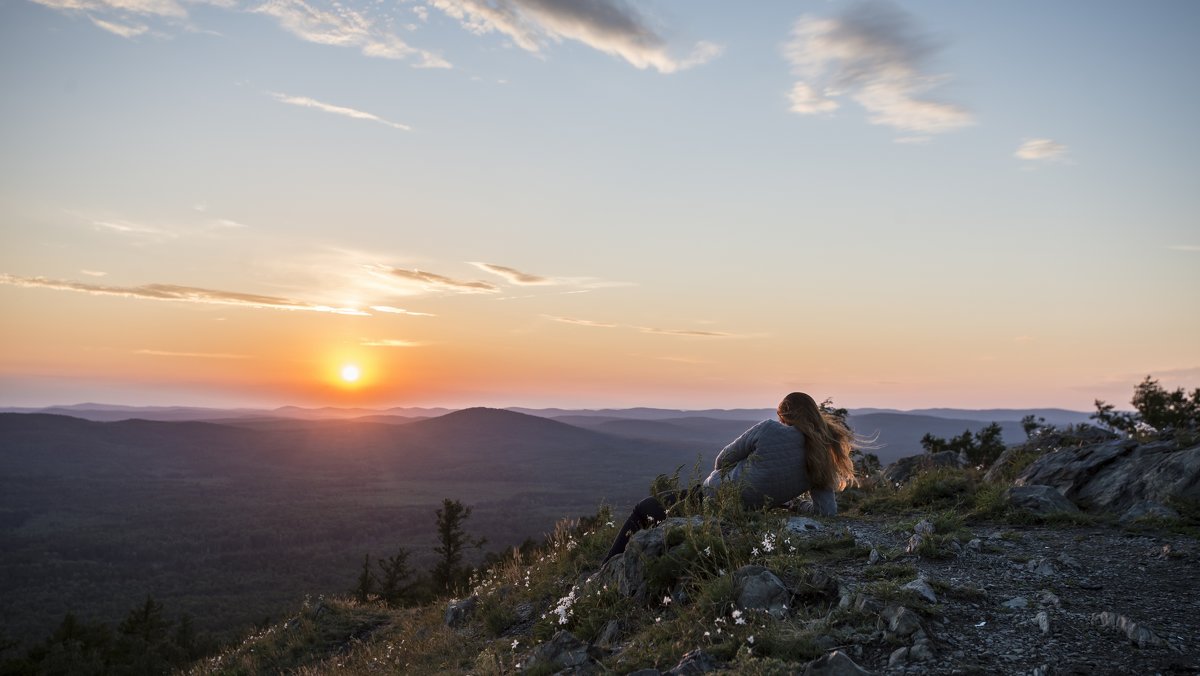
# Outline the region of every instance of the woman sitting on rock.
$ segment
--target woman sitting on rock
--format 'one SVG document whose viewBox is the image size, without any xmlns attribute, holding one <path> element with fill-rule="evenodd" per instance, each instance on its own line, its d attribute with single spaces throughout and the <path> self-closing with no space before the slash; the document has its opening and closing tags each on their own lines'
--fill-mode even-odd
<svg viewBox="0 0 1200 676">
<path fill-rule="evenodd" d="M 854 480 L 854 466 L 849 454 L 856 444 L 853 434 L 840 419 L 822 412 L 812 397 L 804 393 L 794 392 L 785 397 L 777 408 L 778 420 L 765 420 L 748 429 L 718 454 L 713 471 L 700 486 L 647 498 L 638 503 L 622 528 L 605 558 L 605 562 L 624 551 L 633 533 L 666 518 L 666 509 L 692 495 L 713 497 L 719 485 L 735 483 L 744 506 L 751 508 L 785 504 L 807 491 L 811 494 L 813 510 L 821 515 L 834 515 L 838 511 L 834 494 Z"/>
</svg>

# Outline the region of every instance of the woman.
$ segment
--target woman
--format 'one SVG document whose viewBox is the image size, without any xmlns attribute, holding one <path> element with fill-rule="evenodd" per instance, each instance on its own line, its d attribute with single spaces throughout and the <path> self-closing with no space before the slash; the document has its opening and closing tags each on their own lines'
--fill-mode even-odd
<svg viewBox="0 0 1200 676">
<path fill-rule="evenodd" d="M 605 562 L 624 551 L 629 539 L 634 532 L 666 518 L 666 508 L 693 494 L 713 496 L 720 485 L 735 483 L 744 505 L 751 508 L 783 504 L 808 491 L 812 496 L 814 511 L 825 516 L 838 512 L 834 494 L 854 480 L 854 469 L 850 454 L 855 444 L 855 437 L 840 419 L 823 413 L 810 395 L 794 391 L 785 397 L 777 409 L 778 420 L 765 420 L 747 430 L 718 454 L 713 471 L 699 487 L 642 500 L 624 524 L 606 557 Z"/>
</svg>

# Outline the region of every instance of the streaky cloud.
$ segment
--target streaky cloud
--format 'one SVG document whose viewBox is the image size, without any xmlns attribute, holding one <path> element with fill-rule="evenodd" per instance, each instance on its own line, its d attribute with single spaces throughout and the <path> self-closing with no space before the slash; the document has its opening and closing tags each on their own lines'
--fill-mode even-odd
<svg viewBox="0 0 1200 676">
<path fill-rule="evenodd" d="M 365 340 L 360 343 L 362 346 L 371 347 L 406 348 L 424 346 L 422 342 L 399 339 L 376 339 L 374 340 Z"/>
<path fill-rule="evenodd" d="M 78 271 L 82 274 L 93 277 L 103 277 L 109 274 L 106 272 L 87 269 L 82 269 Z"/>
<path fill-rule="evenodd" d="M 457 280 L 446 276 L 414 269 L 415 270 L 388 267 L 386 272 L 393 277 L 408 281 L 415 282 L 426 289 L 452 291 L 460 293 L 494 293 L 501 290 L 495 285 L 481 281 L 471 281 Z"/>
<path fill-rule="evenodd" d="M 556 279 L 520 271 L 510 267 L 482 262 L 469 262 L 471 264 L 482 270 L 498 275 L 510 283 L 523 286 L 538 285 L 552 285 L 557 283 Z"/>
<path fill-rule="evenodd" d="M 948 76 L 928 73 L 925 64 L 937 50 L 934 42 L 920 33 L 911 17 L 894 4 L 880 0 L 852 4 L 834 18 L 803 15 L 794 24 L 791 39 L 783 46 L 783 55 L 799 78 L 789 93 L 790 111 L 800 114 L 831 114 L 840 108 L 839 97 L 847 97 L 867 110 L 869 123 L 888 126 L 909 134 L 926 135 L 951 131 L 974 123 L 973 115 L 961 106 L 929 98 L 924 94 L 949 80 Z"/>
<path fill-rule="evenodd" d="M 698 330 L 676 329 L 668 329 L 649 327 L 636 327 L 640 331 L 644 333 L 666 335 L 692 337 L 719 338 L 723 338 L 734 337 L 734 334 L 723 332 Z"/>
<path fill-rule="evenodd" d="M 107 21 L 91 16 L 89 18 L 93 24 L 102 29 L 124 38 L 129 39 L 139 36 L 147 32 L 150 28 L 145 24 L 128 25 L 120 23 Z"/>
<path fill-rule="evenodd" d="M 573 0 L 432 0 L 429 4 L 457 20 L 469 31 L 477 35 L 495 32 L 508 36 L 517 47 L 539 55 L 548 44 L 572 39 L 599 51 L 621 58 L 638 69 L 653 68 L 661 73 L 671 73 L 706 63 L 720 55 L 722 47 L 710 42 L 699 41 L 685 57 L 672 56 L 665 40 L 636 8 L 619 0 L 592 0 L 588 2 Z"/>
<path fill-rule="evenodd" d="M 1031 138 L 1023 141 L 1013 155 L 1017 158 L 1034 161 L 1058 161 L 1064 159 L 1067 153 L 1067 146 L 1048 138 Z"/>
<path fill-rule="evenodd" d="M 584 319 L 552 315 L 544 315 L 542 316 L 553 321 L 575 325 L 602 328 L 616 328 L 621 326 L 617 324 L 593 321 Z"/>
<path fill-rule="evenodd" d="M 194 358 L 221 359 L 231 359 L 238 360 L 251 358 L 250 355 L 223 353 L 208 353 L 182 352 L 146 349 L 134 350 L 134 354 L 138 354 L 154 356 Z"/>
<path fill-rule="evenodd" d="M 349 118 L 376 122 L 402 131 L 412 131 L 410 126 L 388 120 L 371 113 L 347 107 L 339 106 L 323 102 L 307 97 L 290 95 L 277 92 L 265 92 L 271 97 L 283 103 L 296 106 L 310 108 Z"/>
<path fill-rule="evenodd" d="M 165 284 L 151 284 L 133 287 L 102 285 L 40 277 L 23 277 L 0 272 L 0 284 L 29 288 L 39 288 L 149 300 L 245 307 L 263 309 L 318 312 L 343 315 L 366 316 L 371 315 L 356 308 L 336 307 L 280 297 Z"/>
<path fill-rule="evenodd" d="M 375 306 L 370 306 L 370 309 L 382 313 L 421 317 L 435 317 L 435 314 L 422 312 L 412 311 L 392 306 L 387 306 L 377 305 Z"/>
</svg>

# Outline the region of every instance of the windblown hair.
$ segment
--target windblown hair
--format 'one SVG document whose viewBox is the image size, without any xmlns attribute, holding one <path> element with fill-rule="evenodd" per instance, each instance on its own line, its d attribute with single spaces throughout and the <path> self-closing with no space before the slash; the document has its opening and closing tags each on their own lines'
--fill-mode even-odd
<svg viewBox="0 0 1200 676">
<path fill-rule="evenodd" d="M 839 418 L 822 412 L 812 397 L 805 393 L 794 392 L 787 395 L 778 406 L 777 412 L 781 422 L 799 430 L 805 437 L 805 460 L 807 475 L 812 488 L 841 490 L 855 481 L 855 470 L 850 454 L 856 443 L 855 436 Z"/>
</svg>

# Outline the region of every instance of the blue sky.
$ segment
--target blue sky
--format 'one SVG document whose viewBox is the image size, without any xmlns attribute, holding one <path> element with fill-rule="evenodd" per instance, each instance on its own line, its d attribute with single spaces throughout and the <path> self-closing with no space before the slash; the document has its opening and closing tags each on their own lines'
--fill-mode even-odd
<svg viewBox="0 0 1200 676">
<path fill-rule="evenodd" d="M 292 0 L 11 0 L 0 7 L 0 228 L 0 305 L 16 325 L 0 343 L 4 403 L 62 403 L 106 396 L 124 403 L 342 403 L 754 406 L 796 388 L 858 406 L 1053 405 L 1087 408 L 1095 396 L 1121 402 L 1146 373 L 1183 386 L 1200 382 L 1200 196 L 1200 134 L 1197 130 L 1200 6 L 1190 2 L 621 3 L 538 0 L 327 3 Z M 349 359 L 371 365 L 361 386 L 340 387 L 327 376 Z"/>
</svg>

